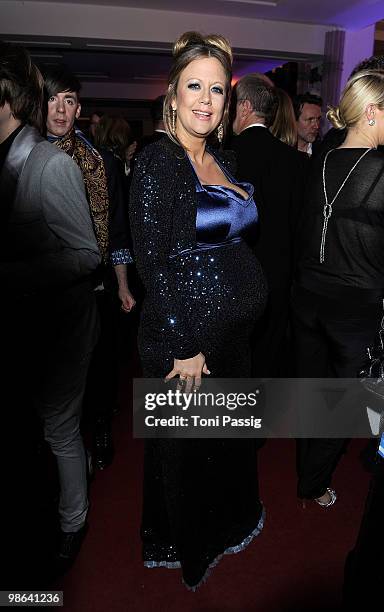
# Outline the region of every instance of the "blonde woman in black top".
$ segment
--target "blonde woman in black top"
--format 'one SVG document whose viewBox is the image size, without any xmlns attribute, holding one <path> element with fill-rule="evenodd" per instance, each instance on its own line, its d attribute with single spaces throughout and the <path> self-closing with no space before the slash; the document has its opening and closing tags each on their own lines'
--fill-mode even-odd
<svg viewBox="0 0 384 612">
<path fill-rule="evenodd" d="M 355 74 L 348 82 L 337 108 L 330 108 L 327 117 L 337 129 L 347 129 L 347 137 L 341 146 L 326 153 L 314 161 L 304 208 L 301 238 L 301 254 L 298 265 L 292 303 L 297 374 L 301 377 L 355 377 L 363 364 L 366 347 L 372 344 L 378 324 L 384 290 L 384 157 L 376 148 L 384 142 L 384 72 L 366 70 Z M 345 444 L 344 440 L 311 439 L 299 441 L 298 470 L 299 474 L 298 493 L 301 498 L 315 499 L 321 506 L 328 507 L 336 501 L 336 494 L 330 486 L 332 474 Z"/>
</svg>

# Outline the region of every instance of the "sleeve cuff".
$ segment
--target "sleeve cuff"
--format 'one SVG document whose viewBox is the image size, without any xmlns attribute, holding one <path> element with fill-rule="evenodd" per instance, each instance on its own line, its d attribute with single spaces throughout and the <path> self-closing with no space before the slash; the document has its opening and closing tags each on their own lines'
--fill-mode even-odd
<svg viewBox="0 0 384 612">
<path fill-rule="evenodd" d="M 111 255 L 111 261 L 113 266 L 115 266 L 121 264 L 129 264 L 133 263 L 133 259 L 130 253 L 129 249 L 126 248 L 113 251 Z"/>
</svg>

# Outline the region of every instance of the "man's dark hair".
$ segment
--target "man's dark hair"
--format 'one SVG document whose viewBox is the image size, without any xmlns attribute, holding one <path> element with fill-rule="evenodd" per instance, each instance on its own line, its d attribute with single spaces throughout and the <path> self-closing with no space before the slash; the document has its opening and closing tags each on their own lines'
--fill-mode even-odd
<svg viewBox="0 0 384 612">
<path fill-rule="evenodd" d="M 321 97 L 311 93 L 307 91 L 306 93 L 295 96 L 292 101 L 296 120 L 298 120 L 303 110 L 304 104 L 309 104 L 316 105 L 322 108 L 323 101 Z"/>
<path fill-rule="evenodd" d="M 165 95 L 161 95 L 156 98 L 151 104 L 150 110 L 151 116 L 153 122 L 157 122 L 163 120 L 163 109 L 164 101 L 166 96 Z"/>
<path fill-rule="evenodd" d="M 384 54 L 379 56 L 372 56 L 365 59 L 355 66 L 349 78 L 353 77 L 356 73 L 365 70 L 377 70 L 384 71 Z"/>
<path fill-rule="evenodd" d="M 47 98 L 54 96 L 62 92 L 74 92 L 79 95 L 81 87 L 79 79 L 72 73 L 68 69 L 64 64 L 56 69 L 45 72 L 44 84 Z"/>
<path fill-rule="evenodd" d="M 0 42 L 0 108 L 7 102 L 14 117 L 23 123 L 27 123 L 34 126 L 41 131 L 42 128 L 43 83 L 42 77 L 37 67 L 33 64 L 27 51 L 22 47 Z"/>
<path fill-rule="evenodd" d="M 266 78 L 258 73 L 251 73 L 243 77 L 236 83 L 235 90 L 235 101 L 239 102 L 245 100 L 249 101 L 254 112 L 260 117 L 264 118 L 266 127 L 270 126 L 276 113 L 278 102 L 277 94 L 273 86 L 270 86 Z"/>
</svg>

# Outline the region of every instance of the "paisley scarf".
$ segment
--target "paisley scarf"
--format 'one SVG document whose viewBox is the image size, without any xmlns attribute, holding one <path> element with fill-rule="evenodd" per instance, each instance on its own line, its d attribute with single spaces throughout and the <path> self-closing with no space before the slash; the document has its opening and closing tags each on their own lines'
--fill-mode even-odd
<svg viewBox="0 0 384 612">
<path fill-rule="evenodd" d="M 109 204 L 107 182 L 104 163 L 100 155 L 88 141 L 80 130 L 74 127 L 64 137 L 58 138 L 52 136 L 48 136 L 48 140 L 53 143 L 72 157 L 79 167 L 82 173 L 94 228 L 98 246 L 104 262 L 107 262 L 108 256 L 108 214 Z"/>
</svg>

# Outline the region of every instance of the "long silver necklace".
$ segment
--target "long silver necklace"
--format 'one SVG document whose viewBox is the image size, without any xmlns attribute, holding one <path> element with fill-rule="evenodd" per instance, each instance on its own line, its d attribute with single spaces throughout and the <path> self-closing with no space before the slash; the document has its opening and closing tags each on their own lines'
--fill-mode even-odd
<svg viewBox="0 0 384 612">
<path fill-rule="evenodd" d="M 320 263 L 324 263 L 325 253 L 325 245 L 326 237 L 328 226 L 328 222 L 332 214 L 333 210 L 333 205 L 338 196 L 345 185 L 350 176 L 354 170 L 363 158 L 371 149 L 370 147 L 362 154 L 350 170 L 330 203 L 328 200 L 328 198 L 325 181 L 325 171 L 327 159 L 329 155 L 334 149 L 329 150 L 325 157 L 323 165 L 323 171 L 322 175 L 323 181 L 323 187 L 325 202 L 323 209 L 323 214 L 324 218 L 323 225 L 321 242 L 320 251 Z"/>
</svg>

